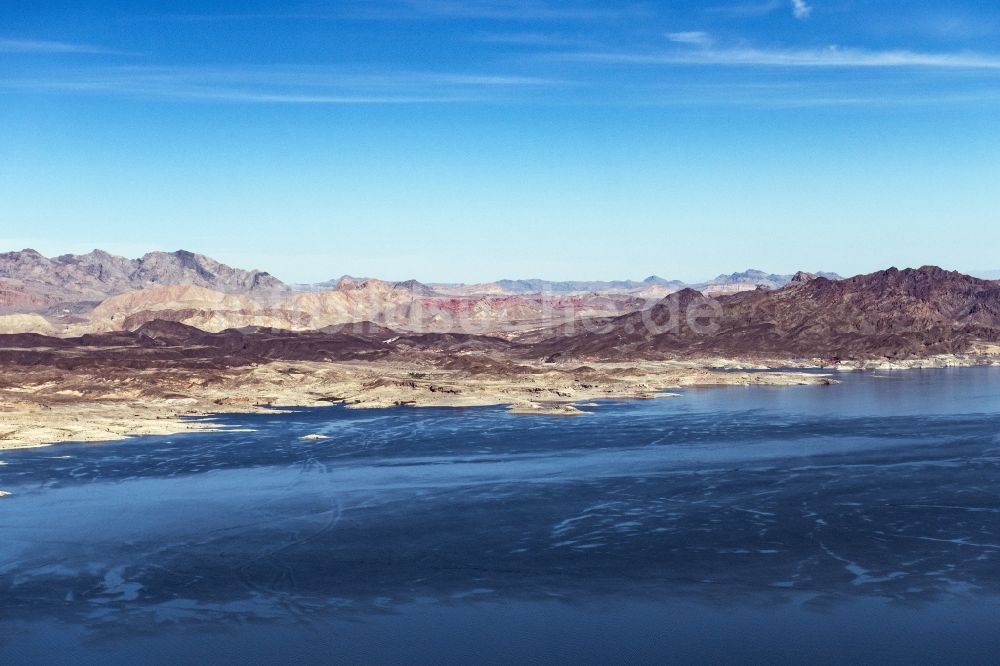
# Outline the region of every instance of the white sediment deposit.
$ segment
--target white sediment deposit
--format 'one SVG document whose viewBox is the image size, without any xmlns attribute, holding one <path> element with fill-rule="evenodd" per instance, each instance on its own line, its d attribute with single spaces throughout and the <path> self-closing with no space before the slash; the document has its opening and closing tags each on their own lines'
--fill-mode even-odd
<svg viewBox="0 0 1000 666">
<path fill-rule="evenodd" d="M 544 415 L 573 416 L 592 413 L 583 411 L 572 404 L 544 404 L 530 402 L 509 405 L 507 409 L 509 413 L 516 414 Z"/>
<path fill-rule="evenodd" d="M 513 405 L 511 413 L 543 415 L 578 415 L 584 412 L 579 407 L 596 400 L 665 397 L 664 389 L 698 386 L 821 383 L 830 381 L 824 374 L 783 372 L 718 372 L 684 363 L 668 362 L 591 363 L 588 370 L 581 373 L 578 363 L 524 362 L 474 370 L 439 368 L 424 362 L 363 361 L 352 362 L 279 361 L 244 367 L 210 369 L 192 368 L 110 369 L 106 367 L 81 368 L 68 375 L 48 367 L 22 366 L 0 388 L 0 450 L 71 441 L 104 441 L 136 436 L 224 430 L 222 423 L 202 417 L 221 413 L 266 412 L 275 407 L 322 406 L 340 402 L 352 410 L 407 405 L 418 407 L 462 407 Z"/>
</svg>

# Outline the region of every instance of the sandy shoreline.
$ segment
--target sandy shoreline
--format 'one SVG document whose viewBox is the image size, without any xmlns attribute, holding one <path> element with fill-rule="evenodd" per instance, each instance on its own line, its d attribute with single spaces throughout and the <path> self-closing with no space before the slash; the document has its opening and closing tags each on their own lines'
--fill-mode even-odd
<svg viewBox="0 0 1000 666">
<path fill-rule="evenodd" d="M 199 371 L 183 369 L 135 371 L 116 378 L 82 371 L 69 377 L 47 370 L 24 371 L 15 385 L 0 387 L 0 450 L 69 442 L 114 441 L 125 437 L 219 430 L 220 424 L 210 417 L 221 414 L 264 412 L 270 407 L 320 406 L 341 403 L 356 409 L 401 406 L 428 407 L 464 407 L 504 405 L 517 414 L 581 414 L 594 408 L 580 405 L 603 399 L 650 399 L 669 389 L 694 386 L 823 384 L 837 381 L 827 374 L 793 372 L 717 371 L 696 363 L 668 362 L 605 363 L 519 366 L 518 370 L 473 373 L 413 365 L 348 362 L 279 362 L 215 372 L 208 376 Z"/>
<path fill-rule="evenodd" d="M 271 407 L 306 407 L 340 404 L 356 409 L 402 406 L 425 407 L 469 407 L 505 405 L 512 414 L 576 416 L 593 411 L 595 399 L 654 399 L 675 388 L 765 385 L 787 386 L 829 384 L 842 372 L 999 365 L 996 354 L 963 354 L 899 361 L 859 361 L 828 367 L 808 358 L 800 361 L 705 358 L 666 361 L 530 363 L 500 363 L 486 368 L 451 370 L 430 362 L 282 361 L 224 369 L 170 368 L 118 371 L 83 369 L 69 373 L 46 367 L 6 368 L 0 384 L 0 450 L 73 442 L 111 441 L 136 436 L 223 430 L 216 417 L 230 413 L 266 412 Z"/>
</svg>

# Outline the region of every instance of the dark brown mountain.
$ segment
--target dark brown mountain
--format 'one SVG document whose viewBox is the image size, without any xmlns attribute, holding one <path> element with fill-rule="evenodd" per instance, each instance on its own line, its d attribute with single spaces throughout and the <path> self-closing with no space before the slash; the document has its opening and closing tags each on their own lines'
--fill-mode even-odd
<svg viewBox="0 0 1000 666">
<path fill-rule="evenodd" d="M 970 352 L 976 344 L 1000 342 L 1000 282 L 983 280 L 929 266 L 918 269 L 889 270 L 837 281 L 800 273 L 786 287 L 776 290 L 761 289 L 712 299 L 689 289 L 670 295 L 651 309 L 618 317 L 586 322 L 588 331 L 565 327 L 537 345 L 541 353 L 610 358 L 727 355 L 745 357 L 817 357 L 829 359 L 906 359 L 941 354 Z"/>
<path fill-rule="evenodd" d="M 135 330 L 85 335 L 72 338 L 58 338 L 31 333 L 0 336 L 0 366 L 44 367 L 66 371 L 98 368 L 139 369 L 166 368 L 208 369 L 246 366 L 274 361 L 345 361 L 350 360 L 409 359 L 424 355 L 436 360 L 449 358 L 476 359 L 468 352 L 486 352 L 510 349 L 514 343 L 492 337 L 462 334 L 440 334 L 402 335 L 369 322 L 323 331 L 296 332 L 271 328 L 232 329 L 213 333 L 172 321 L 157 320 L 145 323 Z"/>
</svg>

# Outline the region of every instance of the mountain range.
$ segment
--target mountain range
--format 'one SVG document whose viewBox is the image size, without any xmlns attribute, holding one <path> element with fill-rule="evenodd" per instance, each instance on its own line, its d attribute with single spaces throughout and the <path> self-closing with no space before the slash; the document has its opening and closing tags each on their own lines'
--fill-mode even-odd
<svg viewBox="0 0 1000 666">
<path fill-rule="evenodd" d="M 298 329 L 249 325 L 212 332 L 151 314 L 137 317 L 119 329 L 63 339 L 29 333 L 0 336 L 1 357 L 21 365 L 56 365 L 69 369 L 79 363 L 141 364 L 152 359 L 167 363 L 184 358 L 196 347 L 201 361 L 216 367 L 282 360 L 297 361 L 403 359 L 418 351 L 442 367 L 472 372 L 488 365 L 550 361 L 635 363 L 644 360 L 689 359 L 697 364 L 708 359 L 754 359 L 771 364 L 782 358 L 793 364 L 810 359 L 823 365 L 872 360 L 893 362 L 936 357 L 946 362 L 994 362 L 1000 355 L 1000 284 L 928 266 L 917 269 L 894 269 L 837 281 L 800 272 L 786 287 L 710 297 L 687 287 L 666 297 L 649 308 L 616 316 L 584 318 L 503 337 L 439 331 L 407 332 L 370 322 Z M 192 286 L 203 295 L 219 293 Z M 65 349 L 81 350 L 67 355 Z"/>
<path fill-rule="evenodd" d="M 117 334 L 173 323 L 208 333 L 272 330 L 309 333 L 313 342 L 325 335 L 343 335 L 343 326 L 362 326 L 350 334 L 379 347 L 386 339 L 419 335 L 474 335 L 530 357 L 574 357 L 610 360 L 657 359 L 691 356 L 850 359 L 865 358 L 902 359 L 1000 350 L 1000 283 L 928 266 L 917 269 L 892 269 L 844 279 L 832 274 L 775 275 L 749 269 L 691 286 L 653 276 L 642 281 L 552 282 L 541 280 L 508 280 L 472 285 L 395 282 L 346 276 L 322 285 L 290 286 L 264 271 L 233 268 L 192 252 L 150 253 L 139 259 L 125 259 L 101 251 L 50 258 L 27 250 L 0 255 L 0 333 L 73 337 Z"/>
<path fill-rule="evenodd" d="M 401 330 L 444 331 L 473 328 L 478 333 L 503 334 L 589 317 L 612 316 L 640 310 L 672 293 L 690 286 L 680 281 L 651 276 L 641 281 L 588 281 L 504 280 L 480 284 L 424 284 L 416 281 L 394 282 L 348 276 L 312 285 L 288 285 L 265 271 L 233 268 L 206 256 L 187 251 L 150 253 L 133 260 L 98 250 L 85 254 L 48 258 L 31 249 L 0 254 L 0 332 L 32 332 L 67 335 L 131 329 L 157 319 L 177 321 L 211 331 L 250 326 L 262 326 L 306 331 L 358 321 L 372 321 Z M 760 287 L 779 288 L 792 278 L 752 270 L 723 276 L 692 286 L 706 294 L 735 293 Z"/>
<path fill-rule="evenodd" d="M 171 252 L 151 252 L 138 259 L 130 259 L 99 250 L 80 255 L 69 254 L 48 258 L 31 249 L 0 254 L 0 306 L 11 308 L 41 308 L 48 305 L 98 301 L 130 291 L 162 286 L 194 285 L 225 293 L 249 295 L 259 300 L 270 302 L 297 292 L 316 292 L 336 290 L 345 285 L 362 284 L 374 279 L 347 276 L 314 284 L 288 285 L 265 271 L 233 268 L 204 255 L 182 250 Z M 736 291 L 753 289 L 760 285 L 777 289 L 788 283 L 792 276 L 771 274 L 752 269 L 693 284 L 651 276 L 641 281 L 627 280 L 603 281 L 552 281 L 540 279 L 504 279 L 489 283 L 471 284 L 435 283 L 424 285 L 413 280 L 397 284 L 428 295 L 557 294 L 678 291 L 688 286 L 699 290 Z M 818 273 L 837 280 L 833 273 Z"/>
<path fill-rule="evenodd" d="M 917 269 L 892 269 L 844 279 L 832 274 L 775 275 L 753 270 L 730 274 L 691 286 L 653 276 L 642 281 L 562 282 L 507 280 L 475 285 L 429 284 L 343 277 L 324 285 L 290 286 L 261 270 L 241 270 L 191 252 L 153 253 L 129 260 L 102 252 L 47 258 L 27 250 L 0 255 L 0 334 L 28 334 L 68 340 L 118 340 L 121 333 L 143 332 L 124 341 L 139 345 L 155 331 L 181 331 L 191 345 L 224 343 L 228 354 L 241 336 L 254 335 L 241 343 L 263 349 L 261 340 L 278 340 L 284 349 L 298 348 L 296 360 L 328 356 L 331 342 L 323 336 L 351 337 L 353 352 L 379 353 L 390 340 L 405 340 L 392 348 L 404 354 L 408 339 L 454 344 L 473 339 L 478 354 L 494 350 L 508 358 L 572 358 L 617 361 L 676 358 L 820 358 L 825 362 L 879 358 L 887 361 L 947 355 L 1000 353 L 1000 283 L 928 266 Z M 192 337 L 191 330 L 223 337 Z"/>
</svg>

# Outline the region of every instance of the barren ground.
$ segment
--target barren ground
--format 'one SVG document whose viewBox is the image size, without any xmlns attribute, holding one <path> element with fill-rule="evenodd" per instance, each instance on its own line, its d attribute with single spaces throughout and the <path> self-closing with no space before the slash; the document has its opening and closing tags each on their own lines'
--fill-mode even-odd
<svg viewBox="0 0 1000 666">
<path fill-rule="evenodd" d="M 3 368 L 0 385 L 0 449 L 34 446 L 67 441 L 102 441 L 134 436 L 217 429 L 220 425 L 207 417 L 218 413 L 267 411 L 268 407 L 315 406 L 344 403 L 351 408 L 454 406 L 510 405 L 513 412 L 528 414 L 579 414 L 598 407 L 586 404 L 599 399 L 636 399 L 660 397 L 666 389 L 695 385 L 818 384 L 834 381 L 830 376 L 795 372 L 715 371 L 689 363 L 661 362 L 570 364 L 521 364 L 479 371 L 441 369 L 425 362 L 310 362 L 296 361 L 217 369 L 160 368 L 143 370 L 96 368 L 69 372 L 43 367 Z"/>
</svg>

